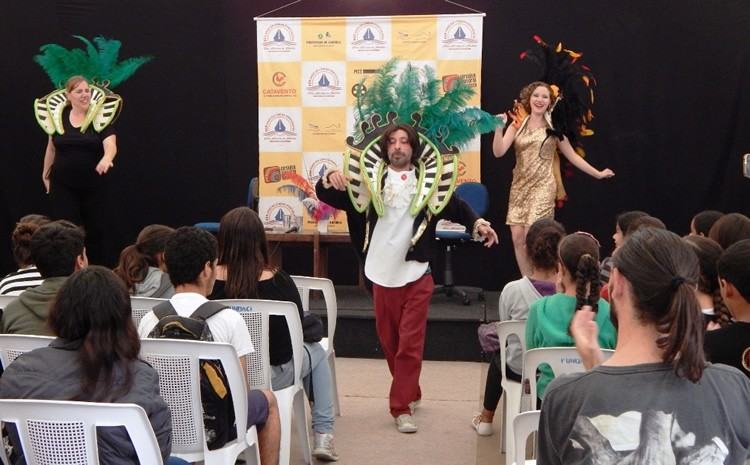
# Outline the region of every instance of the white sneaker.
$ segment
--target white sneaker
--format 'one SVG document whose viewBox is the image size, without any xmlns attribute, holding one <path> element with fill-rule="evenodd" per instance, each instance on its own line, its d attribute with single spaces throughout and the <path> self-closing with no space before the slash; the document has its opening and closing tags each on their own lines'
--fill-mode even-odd
<svg viewBox="0 0 750 465">
<path fill-rule="evenodd" d="M 483 436 L 489 436 L 493 434 L 492 427 L 492 423 L 483 422 L 481 418 L 481 413 L 476 413 L 472 418 L 471 422 L 472 426 L 476 431 L 478 435 Z"/>
<path fill-rule="evenodd" d="M 413 433 L 417 432 L 417 426 L 411 414 L 400 414 L 395 420 L 397 427 L 398 431 L 402 433 Z"/>
<path fill-rule="evenodd" d="M 339 457 L 334 446 L 334 436 L 330 433 L 314 433 L 314 447 L 312 451 L 312 456 L 320 460 L 330 462 L 339 460 Z"/>
</svg>

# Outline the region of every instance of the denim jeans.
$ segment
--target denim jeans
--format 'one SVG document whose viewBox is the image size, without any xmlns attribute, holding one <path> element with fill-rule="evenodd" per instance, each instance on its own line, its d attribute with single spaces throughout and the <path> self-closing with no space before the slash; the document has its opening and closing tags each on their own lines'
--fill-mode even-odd
<svg viewBox="0 0 750 465">
<path fill-rule="evenodd" d="M 317 433 L 332 433 L 334 428 L 334 415 L 330 368 L 329 367 L 325 350 L 319 343 L 304 343 L 304 347 L 302 372 L 304 388 L 308 396 L 314 400 L 311 402 L 312 430 Z M 281 365 L 272 366 L 272 386 L 274 390 L 279 390 L 292 385 L 294 376 L 293 361 L 291 360 Z M 312 396 L 310 390 L 312 384 Z"/>
</svg>

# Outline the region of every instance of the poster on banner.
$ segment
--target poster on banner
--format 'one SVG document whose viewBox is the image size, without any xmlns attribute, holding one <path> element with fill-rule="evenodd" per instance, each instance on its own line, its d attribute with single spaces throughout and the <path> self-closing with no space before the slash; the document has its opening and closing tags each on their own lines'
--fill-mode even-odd
<svg viewBox="0 0 750 465">
<path fill-rule="evenodd" d="M 354 133 L 356 98 L 371 86 L 378 69 L 394 56 L 400 59 L 398 71 L 409 64 L 420 69 L 426 65 L 433 66 L 445 92 L 460 78 L 477 91 L 468 104 L 480 106 L 482 39 L 482 14 L 452 15 L 304 18 L 257 18 L 258 92 L 260 197 L 268 217 L 262 216 L 267 225 L 279 225 L 277 217 L 284 218 L 284 196 L 295 221 L 301 216 L 299 227 L 308 230 L 315 228 L 316 201 L 314 186 L 321 174 L 335 166 L 341 169 L 342 155 L 347 151 L 346 138 Z M 461 150 L 458 182 L 480 181 L 480 138 Z M 329 223 L 328 231 L 346 231 L 346 214 L 337 211 Z"/>
<path fill-rule="evenodd" d="M 307 152 L 303 154 L 302 165 L 304 169 L 304 173 L 309 183 L 313 186 L 324 176 L 331 170 L 343 171 L 343 154 L 339 153 L 325 152 Z M 345 212 L 336 210 L 329 206 L 319 203 L 316 209 L 307 210 L 305 215 L 304 230 L 316 229 L 318 219 L 328 220 L 328 232 L 347 232 L 346 223 Z"/>
<path fill-rule="evenodd" d="M 259 215 L 266 229 L 278 232 L 286 232 L 296 227 L 299 229 L 303 219 L 303 208 L 302 204 L 297 198 L 288 196 L 262 196 L 259 200 Z"/>
</svg>

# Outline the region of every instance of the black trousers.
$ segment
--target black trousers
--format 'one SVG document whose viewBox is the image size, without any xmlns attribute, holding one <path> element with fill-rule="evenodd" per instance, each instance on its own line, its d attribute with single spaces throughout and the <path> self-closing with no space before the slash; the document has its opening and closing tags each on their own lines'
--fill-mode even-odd
<svg viewBox="0 0 750 465">
<path fill-rule="evenodd" d="M 494 353 L 490 362 L 486 381 L 483 405 L 486 410 L 491 411 L 496 410 L 503 391 L 501 384 L 502 378 L 502 372 L 500 366 L 500 351 Z M 506 365 L 505 374 L 509 380 L 521 382 L 521 375 L 514 372 Z M 504 348 L 500 350 L 506 350 Z"/>
<path fill-rule="evenodd" d="M 109 205 L 107 182 L 103 179 L 99 179 L 87 186 L 72 186 L 59 182 L 55 182 L 53 178 L 50 190 L 50 199 L 52 207 L 52 215 L 54 219 L 65 219 L 83 227 L 86 234 L 86 250 L 88 258 L 91 264 L 100 264 L 105 265 L 105 236 L 107 225 L 109 225 L 107 209 Z"/>
</svg>

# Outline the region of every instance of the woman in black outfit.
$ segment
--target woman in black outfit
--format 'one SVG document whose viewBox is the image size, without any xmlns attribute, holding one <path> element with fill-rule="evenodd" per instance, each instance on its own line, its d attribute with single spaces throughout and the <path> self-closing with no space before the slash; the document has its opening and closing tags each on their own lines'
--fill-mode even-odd
<svg viewBox="0 0 750 465">
<path fill-rule="evenodd" d="M 56 133 L 49 137 L 44 158 L 42 178 L 46 191 L 50 195 L 53 216 L 58 219 L 66 219 L 83 226 L 87 234 L 87 252 L 92 262 L 100 263 L 102 259 L 103 225 L 107 200 L 106 180 L 102 177 L 112 168 L 117 151 L 115 130 L 111 124 L 96 133 L 92 124 L 84 124 L 86 119 L 91 117 L 91 90 L 86 79 L 81 76 L 74 76 L 67 80 L 65 87 L 67 103 L 62 115 L 63 134 Z"/>
</svg>

